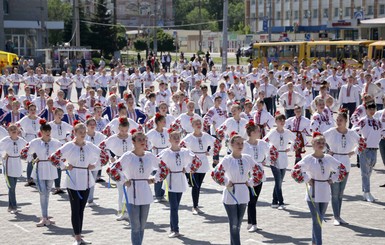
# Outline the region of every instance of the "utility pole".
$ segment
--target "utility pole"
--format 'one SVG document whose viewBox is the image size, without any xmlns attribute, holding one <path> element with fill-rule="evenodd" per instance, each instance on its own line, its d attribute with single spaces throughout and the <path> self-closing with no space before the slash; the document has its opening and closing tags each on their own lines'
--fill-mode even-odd
<svg viewBox="0 0 385 245">
<path fill-rule="evenodd" d="M 222 39 L 222 71 L 223 73 L 226 69 L 227 63 L 227 54 L 228 36 L 228 32 L 227 28 L 228 24 L 228 0 L 223 0 L 223 32 L 222 30 L 223 35 Z"/>
<path fill-rule="evenodd" d="M 202 52 L 202 26 L 203 25 L 199 24 L 199 52 Z M 201 0 L 199 0 L 199 20 L 200 24 L 202 22 L 201 7 Z"/>
<path fill-rule="evenodd" d="M 72 41 L 73 45 L 78 47 L 81 46 L 80 43 L 80 25 L 79 8 L 79 0 L 73 0 L 73 32 L 75 32 L 75 42 Z"/>
<path fill-rule="evenodd" d="M 271 37 L 272 31 L 272 1 L 274 0 L 269 0 L 269 21 L 268 36 L 268 41 L 270 42 L 272 41 Z"/>
<path fill-rule="evenodd" d="M 158 12 L 157 14 L 157 0 L 155 0 L 154 13 L 154 46 L 153 44 L 154 48 L 154 54 L 156 58 L 157 56 L 157 18 L 158 20 L 157 16 Z"/>
<path fill-rule="evenodd" d="M 0 0 L 0 50 L 5 50 L 5 44 L 4 23 L 4 13 L 5 11 L 3 7 L 4 7 L 3 2 L 5 0 Z M 1 70 L 0 72 L 1 74 Z"/>
</svg>

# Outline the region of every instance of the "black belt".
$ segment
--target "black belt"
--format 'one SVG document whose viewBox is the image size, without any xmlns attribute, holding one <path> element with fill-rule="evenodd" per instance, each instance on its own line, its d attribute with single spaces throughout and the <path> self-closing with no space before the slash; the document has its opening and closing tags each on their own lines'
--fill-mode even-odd
<svg viewBox="0 0 385 245">
<path fill-rule="evenodd" d="M 87 171 L 87 189 L 91 188 L 89 186 L 89 175 L 90 171 Z M 89 170 L 88 167 L 83 167 L 73 166 L 74 169 L 78 169 Z"/>
<path fill-rule="evenodd" d="M 183 171 L 170 171 L 170 179 L 169 188 L 171 191 L 172 187 L 172 174 L 175 173 L 183 173 Z"/>
<path fill-rule="evenodd" d="M 349 155 L 349 153 L 333 153 L 333 155 Z"/>
<path fill-rule="evenodd" d="M 208 152 L 192 152 L 195 154 L 206 154 Z"/>
<path fill-rule="evenodd" d="M 20 154 L 19 156 L 7 156 L 7 158 L 20 158 Z"/>
<path fill-rule="evenodd" d="M 286 150 L 278 150 L 278 152 L 285 152 L 286 154 Z"/>
<path fill-rule="evenodd" d="M 232 191 L 234 195 L 235 193 L 235 185 L 240 185 L 244 184 L 245 186 L 245 182 L 240 182 L 236 183 L 232 183 L 233 185 L 233 190 Z"/>
<path fill-rule="evenodd" d="M 378 150 L 378 148 L 365 148 L 368 150 Z"/>
</svg>

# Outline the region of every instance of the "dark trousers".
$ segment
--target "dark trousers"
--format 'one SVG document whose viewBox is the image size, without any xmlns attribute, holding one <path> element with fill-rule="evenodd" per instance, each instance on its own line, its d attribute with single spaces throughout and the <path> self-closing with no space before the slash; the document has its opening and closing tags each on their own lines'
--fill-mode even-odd
<svg viewBox="0 0 385 245">
<path fill-rule="evenodd" d="M 377 109 L 376 107 L 377 111 L 379 110 L 382 110 L 384 106 L 383 104 L 376 104 Z"/>
<path fill-rule="evenodd" d="M 83 223 L 84 211 L 87 201 L 89 193 L 89 189 L 88 189 L 84 191 L 78 191 L 79 193 L 82 197 L 82 199 L 79 198 L 77 191 L 67 188 L 68 194 L 69 192 L 69 197 L 71 208 L 71 221 L 73 229 L 75 235 L 80 235 L 82 232 Z"/>
<path fill-rule="evenodd" d="M 272 104 L 273 108 L 272 111 L 273 109 L 273 114 L 271 115 L 275 115 L 275 114 L 277 110 L 276 106 L 277 102 L 277 96 L 273 96 L 273 98 L 272 96 L 273 100 Z M 294 113 L 293 114 L 294 116 Z"/>
<path fill-rule="evenodd" d="M 271 97 L 267 97 L 269 98 L 264 98 L 264 102 L 266 106 L 267 111 L 272 115 L 274 115 L 273 110 L 273 98 Z"/>
<path fill-rule="evenodd" d="M 27 175 L 27 181 L 31 181 L 32 179 L 31 175 L 33 170 L 33 167 L 32 162 L 28 162 L 27 165 L 27 171 L 26 169 Z"/>
<path fill-rule="evenodd" d="M 159 199 L 163 198 L 163 197 L 165 193 L 165 192 L 162 188 L 163 181 L 159 182 L 158 182 L 154 184 L 154 186 L 155 198 Z"/>
<path fill-rule="evenodd" d="M 60 188 L 61 181 L 61 177 L 62 173 L 61 169 L 57 169 L 58 174 L 58 178 L 54 180 L 55 184 L 55 188 Z"/>
<path fill-rule="evenodd" d="M 256 215 L 257 217 L 256 206 L 262 187 L 262 182 L 260 185 L 253 187 L 255 192 L 255 196 L 254 194 L 250 188 L 249 187 L 249 192 L 250 200 L 248 204 L 248 207 L 247 211 L 248 215 L 248 224 L 257 225 L 257 222 Z"/>
<path fill-rule="evenodd" d="M 279 169 L 273 166 L 271 166 L 271 168 L 274 178 L 275 184 L 273 192 L 273 199 L 272 204 L 276 204 L 283 205 L 284 203 L 282 191 L 282 184 L 286 171 L 286 169 Z"/>
<path fill-rule="evenodd" d="M 69 99 L 67 98 L 68 94 L 68 89 L 62 89 L 62 90 L 64 93 L 64 99 Z"/>
<path fill-rule="evenodd" d="M 309 119 L 311 119 L 312 114 L 311 113 L 309 109 L 305 109 L 305 117 Z"/>
<path fill-rule="evenodd" d="M 183 193 L 173 192 L 169 192 L 169 196 L 170 214 L 170 224 L 171 232 L 179 232 L 179 228 L 178 224 L 179 222 L 178 211 L 181 198 Z"/>
<path fill-rule="evenodd" d="M 82 88 L 76 88 L 77 96 L 78 101 L 82 93 Z"/>
<path fill-rule="evenodd" d="M 53 88 L 49 88 L 48 96 L 49 95 L 51 97 L 53 92 Z"/>
<path fill-rule="evenodd" d="M 193 176 L 193 183 L 189 183 L 192 185 L 192 193 L 193 207 L 196 208 L 198 207 L 200 191 L 201 186 L 203 182 L 205 175 L 205 173 L 194 173 Z M 189 174 L 185 174 L 188 179 L 190 182 L 190 178 Z"/>
<path fill-rule="evenodd" d="M 105 87 L 101 87 L 101 88 L 103 92 L 102 93 L 103 97 L 106 97 L 107 93 L 107 89 L 109 88 Z"/>
<path fill-rule="evenodd" d="M 381 139 L 379 145 L 380 154 L 384 165 L 385 165 L 385 139 Z"/>
<path fill-rule="evenodd" d="M 240 233 L 240 229 L 244 214 L 246 210 L 246 204 L 238 204 L 232 205 L 224 204 L 227 215 L 229 220 L 230 232 L 230 244 L 233 245 L 241 245 Z"/>
<path fill-rule="evenodd" d="M 285 114 L 286 118 L 289 118 L 295 116 L 294 109 L 287 109 L 286 111 L 285 109 Z"/>
<path fill-rule="evenodd" d="M 119 92 L 121 96 L 122 99 L 123 97 L 124 91 L 126 91 L 127 87 L 125 86 L 119 86 Z"/>
<path fill-rule="evenodd" d="M 211 93 L 212 96 L 216 91 L 217 89 L 217 86 L 210 85 Z"/>
<path fill-rule="evenodd" d="M 254 101 L 254 95 L 253 91 L 255 87 L 255 85 L 253 81 L 251 82 L 250 83 L 250 87 L 251 93 L 252 101 Z"/>
<path fill-rule="evenodd" d="M 349 114 L 349 118 L 351 118 L 351 117 L 354 112 L 356 107 L 356 103 L 343 103 L 342 106 L 342 108 L 346 108 L 347 109 Z M 349 128 L 353 127 L 352 126 L 352 124 L 349 119 Z"/>
</svg>

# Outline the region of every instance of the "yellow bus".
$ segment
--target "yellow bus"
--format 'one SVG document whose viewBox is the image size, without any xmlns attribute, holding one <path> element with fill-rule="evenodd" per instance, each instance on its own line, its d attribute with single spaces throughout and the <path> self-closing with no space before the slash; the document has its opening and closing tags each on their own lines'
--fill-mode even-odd
<svg viewBox="0 0 385 245">
<path fill-rule="evenodd" d="M 0 51 L 0 73 L 2 73 L 2 71 L 4 68 L 8 68 L 12 67 L 12 63 L 14 58 L 16 58 L 18 61 L 18 57 L 17 54 L 7 52 L 3 51 Z"/>
<path fill-rule="evenodd" d="M 253 44 L 253 55 L 252 53 L 253 61 L 253 66 L 255 67 L 261 63 L 267 66 L 272 61 L 281 66 L 282 65 L 289 66 L 292 62 L 294 57 L 298 57 L 299 62 L 300 61 L 305 58 L 306 46 L 306 42 L 272 42 L 268 43 L 257 43 Z"/>
<path fill-rule="evenodd" d="M 380 59 L 385 58 L 385 41 L 378 41 L 369 45 L 368 56 L 369 59 Z"/>
<path fill-rule="evenodd" d="M 360 63 L 364 57 L 368 54 L 368 47 L 374 41 L 367 40 L 362 41 L 312 41 L 307 43 L 306 53 L 307 61 L 311 63 L 311 60 L 321 58 L 323 61 L 326 57 L 330 57 L 333 60 L 341 61 L 343 59 L 348 65 L 352 65 L 356 67 L 360 66 Z"/>
</svg>

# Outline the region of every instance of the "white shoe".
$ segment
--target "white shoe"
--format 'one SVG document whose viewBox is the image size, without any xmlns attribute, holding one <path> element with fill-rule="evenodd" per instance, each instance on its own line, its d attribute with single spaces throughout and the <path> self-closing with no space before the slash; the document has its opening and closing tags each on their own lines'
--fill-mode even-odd
<svg viewBox="0 0 385 245">
<path fill-rule="evenodd" d="M 333 223 L 334 226 L 340 226 L 340 221 L 337 219 L 335 219 Z"/>
<path fill-rule="evenodd" d="M 82 244 L 80 239 L 80 241 L 75 240 L 73 244 L 74 245 L 81 245 Z"/>
<path fill-rule="evenodd" d="M 368 192 L 366 192 L 365 194 L 364 192 L 364 197 L 367 199 L 364 199 L 368 202 L 373 202 L 374 201 L 373 196 L 370 196 L 372 195 Z"/>
<path fill-rule="evenodd" d="M 168 237 L 171 238 L 175 238 L 180 236 L 180 233 L 178 232 L 173 232 L 169 234 Z"/>
<path fill-rule="evenodd" d="M 282 210 L 286 209 L 286 206 L 284 205 L 279 205 L 278 208 L 278 210 Z"/>
<path fill-rule="evenodd" d="M 93 202 L 90 202 L 86 204 L 86 207 L 92 207 L 99 206 L 97 203 Z"/>
<path fill-rule="evenodd" d="M 248 230 L 248 232 L 255 232 L 259 230 L 260 230 L 256 225 L 252 225 Z"/>
<path fill-rule="evenodd" d="M 160 203 L 161 201 L 161 199 L 157 198 L 155 198 L 154 201 L 154 203 Z"/>
<path fill-rule="evenodd" d="M 253 225 L 252 224 L 248 224 L 247 229 L 248 231 Z"/>
<path fill-rule="evenodd" d="M 366 201 L 367 201 L 368 197 L 368 193 L 366 192 L 364 192 L 363 195 L 363 200 Z"/>
<path fill-rule="evenodd" d="M 14 209 L 10 211 L 11 214 L 15 214 L 19 212 L 18 211 L 17 209 Z"/>
<path fill-rule="evenodd" d="M 345 221 L 341 218 L 339 218 L 339 221 L 341 225 L 344 225 L 349 224 L 349 223 Z"/>
<path fill-rule="evenodd" d="M 370 199 L 373 200 L 372 202 L 376 200 L 376 198 L 369 192 L 368 194 Z"/>
<path fill-rule="evenodd" d="M 88 241 L 82 238 L 81 240 L 81 244 L 83 245 L 92 244 L 92 242 L 90 241 Z"/>
<path fill-rule="evenodd" d="M 121 215 L 116 218 L 117 221 L 128 220 L 129 218 L 127 213 L 125 213 Z"/>
<path fill-rule="evenodd" d="M 198 215 L 198 211 L 197 208 L 193 208 L 192 211 L 193 216 L 194 215 Z"/>
<path fill-rule="evenodd" d="M 274 208 L 278 208 L 280 206 L 277 204 L 272 204 L 271 207 Z"/>
</svg>

